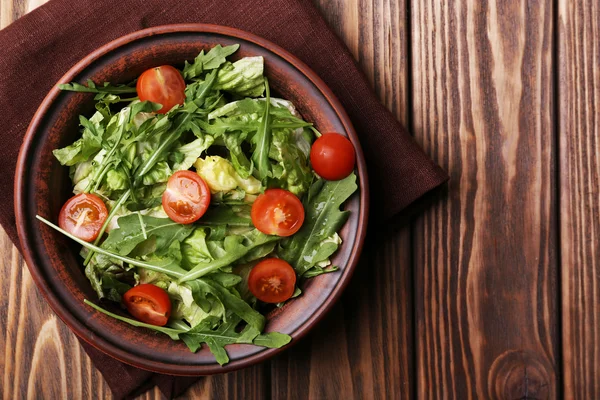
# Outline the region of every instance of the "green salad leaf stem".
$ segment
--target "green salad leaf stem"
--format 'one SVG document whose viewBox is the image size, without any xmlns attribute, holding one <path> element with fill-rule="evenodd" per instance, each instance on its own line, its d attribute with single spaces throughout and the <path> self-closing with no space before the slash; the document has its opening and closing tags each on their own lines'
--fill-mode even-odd
<svg viewBox="0 0 600 400">
<path fill-rule="evenodd" d="M 52 223 L 46 219 L 36 214 L 36 218 L 52 228 L 63 234 L 88 249 L 117 260 L 153 271 L 166 274 L 178 279 L 186 275 L 186 271 L 180 267 L 172 265 L 160 265 L 146 262 L 128 257 L 122 256 L 116 253 L 108 251 L 102 248 L 82 240 L 73 235 Z"/>
</svg>

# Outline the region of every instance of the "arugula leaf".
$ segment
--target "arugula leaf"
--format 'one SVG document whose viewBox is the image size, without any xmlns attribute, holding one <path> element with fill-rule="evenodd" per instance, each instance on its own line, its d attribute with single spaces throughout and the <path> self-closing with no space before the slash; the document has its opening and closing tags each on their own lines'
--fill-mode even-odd
<svg viewBox="0 0 600 400">
<path fill-rule="evenodd" d="M 97 86 L 93 81 L 88 79 L 87 81 L 87 85 L 84 85 L 74 82 L 66 84 L 59 84 L 58 86 L 61 90 L 78 92 L 97 93 L 122 94 L 123 93 L 136 93 L 136 86 L 118 85 L 112 85 L 106 81 L 102 86 Z"/>
<path fill-rule="evenodd" d="M 201 277 L 220 268 L 228 266 L 236 262 L 244 257 L 252 250 L 268 243 L 280 240 L 281 238 L 277 236 L 272 236 L 259 233 L 254 241 L 246 245 L 242 244 L 241 238 L 234 235 L 227 236 L 225 243 L 225 254 L 221 257 L 206 263 L 200 263 L 179 279 L 179 282 L 184 282 L 196 279 Z M 226 246 L 229 242 L 230 246 Z"/>
<path fill-rule="evenodd" d="M 176 278 L 184 277 L 186 271 L 179 266 L 173 264 L 170 260 L 166 260 L 163 262 L 153 262 L 155 263 L 146 262 L 136 259 L 120 255 L 84 241 L 67 232 L 39 215 L 36 215 L 36 218 L 52 228 L 63 234 L 86 248 L 91 251 L 105 255 L 113 259 L 121 261 L 132 265 L 167 274 Z"/>
<path fill-rule="evenodd" d="M 79 116 L 80 124 L 83 128 L 82 137 L 70 145 L 60 149 L 53 150 L 53 154 L 62 165 L 71 166 L 86 161 L 102 148 L 103 144 L 103 137 L 105 129 L 104 122 L 104 118 L 101 113 L 96 112 L 89 120 L 82 116 Z"/>
<path fill-rule="evenodd" d="M 307 199 L 304 203 L 305 219 L 302 227 L 295 235 L 282 241 L 278 253 L 281 257 L 292 265 L 300 277 L 319 262 L 329 257 L 338 248 L 338 243 L 326 240 L 334 235 L 342 226 L 349 215 L 349 211 L 340 211 L 340 206 L 357 190 L 356 175 L 353 173 L 342 180 L 336 181 L 317 180 L 311 187 Z M 325 247 L 322 246 L 325 241 Z"/>
<path fill-rule="evenodd" d="M 230 288 L 235 286 L 240 283 L 242 279 L 239 275 L 232 273 L 219 272 L 215 272 L 207 275 L 207 279 L 208 278 L 218 283 L 222 286 L 226 288 Z"/>
<path fill-rule="evenodd" d="M 137 246 L 146 241 L 151 241 L 152 246 L 146 252 L 150 253 L 165 254 L 167 250 L 173 242 L 180 242 L 189 236 L 195 228 L 191 225 L 184 225 L 176 223 L 168 218 L 158 218 L 136 214 L 132 214 L 118 218 L 118 222 L 119 228 L 111 230 L 107 238 L 103 243 L 101 247 L 107 250 L 122 255 L 129 255 Z"/>
<path fill-rule="evenodd" d="M 201 51 L 191 64 L 186 61 L 183 70 L 183 77 L 187 80 L 193 79 L 199 77 L 204 71 L 216 69 L 226 62 L 226 57 L 234 53 L 238 50 L 239 46 L 238 44 L 228 46 L 224 47 L 217 45 L 211 49 L 205 54 L 204 50 Z"/>
<path fill-rule="evenodd" d="M 316 265 L 304 273 L 303 277 L 307 279 L 315 277 L 324 274 L 334 272 L 339 270 L 339 267 L 335 266 L 331 266 L 327 267 L 324 268 L 317 265 Z"/>
<path fill-rule="evenodd" d="M 255 346 L 256 345 L 269 348 L 280 348 L 286 345 L 291 342 L 291 338 L 289 335 L 278 332 L 269 332 L 269 333 L 257 335 L 252 342 Z"/>
<path fill-rule="evenodd" d="M 123 277 L 118 277 L 113 274 L 109 273 L 104 273 L 102 277 L 102 289 L 108 299 L 115 302 L 120 302 L 122 297 L 132 286 L 122 281 Z M 88 263 L 88 268 L 90 265 Z"/>
<path fill-rule="evenodd" d="M 180 337 L 188 346 L 194 352 L 198 350 L 202 343 L 206 343 L 211 351 L 215 356 L 216 361 L 220 364 L 223 365 L 229 362 L 229 358 L 225 349 L 226 345 L 237 343 L 253 344 L 265 347 L 276 348 L 283 347 L 291 341 L 291 337 L 287 335 L 275 332 L 262 334 L 250 325 L 247 325 L 240 333 L 236 332 L 236 328 L 240 322 L 240 318 L 229 318 L 228 321 L 223 323 L 215 328 L 210 327 L 214 320 L 208 320 L 191 329 Z"/>
<path fill-rule="evenodd" d="M 270 92 L 267 79 L 265 77 L 266 99 L 264 110 L 258 131 L 257 132 L 253 139 L 255 145 L 255 149 L 252 155 L 257 174 L 260 179 L 264 179 L 271 175 L 271 169 L 270 162 L 268 157 L 271 144 L 271 140 L 270 111 Z"/>
<path fill-rule="evenodd" d="M 166 334 L 173 340 L 179 340 L 181 334 L 186 332 L 186 330 L 180 329 L 167 328 L 154 325 L 148 324 L 132 319 L 115 314 L 91 302 L 84 298 L 84 303 L 90 306 L 100 312 L 112 317 L 116 319 L 127 323 L 134 326 L 147 328 L 156 331 Z"/>
<path fill-rule="evenodd" d="M 224 204 L 216 207 L 210 207 L 198 222 L 199 224 L 212 226 L 217 225 L 248 227 L 252 226 L 252 221 L 250 217 L 250 206 L 229 206 Z"/>
</svg>

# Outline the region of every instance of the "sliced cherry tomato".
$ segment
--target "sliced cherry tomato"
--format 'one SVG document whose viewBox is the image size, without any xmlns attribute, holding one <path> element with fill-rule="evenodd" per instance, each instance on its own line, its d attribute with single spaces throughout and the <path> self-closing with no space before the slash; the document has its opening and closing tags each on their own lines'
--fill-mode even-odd
<svg viewBox="0 0 600 400">
<path fill-rule="evenodd" d="M 248 275 L 248 284 L 250 292 L 257 298 L 262 301 L 268 303 L 277 303 L 285 301 L 293 295 L 295 289 L 296 279 L 296 275 L 294 269 L 286 261 L 276 258 L 270 258 L 262 261 L 255 265 Z"/>
<path fill-rule="evenodd" d="M 263 194 L 259 195 L 252 205 L 251 214 L 252 223 L 257 229 L 266 234 L 282 236 L 290 236 L 297 232 L 303 224 L 305 212 L 301 202 L 294 194 L 286 190 L 280 189 L 268 189 Z"/>
<path fill-rule="evenodd" d="M 197 173 L 188 170 L 184 171 L 177 171 L 169 178 L 166 189 L 162 197 L 162 204 L 165 211 L 169 217 L 174 221 L 181 224 L 189 224 L 198 220 L 206 211 L 210 203 L 211 197 L 209 188 L 203 179 Z"/>
<path fill-rule="evenodd" d="M 317 174 L 327 180 L 339 180 L 345 178 L 353 171 L 355 163 L 355 151 L 351 142 L 345 137 L 337 133 L 325 133 L 313 143 L 310 153 L 310 158 L 312 166 Z"/>
<path fill-rule="evenodd" d="M 66 231 L 79 238 L 85 241 L 90 242 L 94 241 L 97 237 L 108 215 L 107 208 L 101 199 L 97 196 L 93 194 L 81 193 L 69 199 L 63 206 L 59 215 L 59 226 Z"/>
<path fill-rule="evenodd" d="M 137 319 L 145 323 L 160 326 L 165 326 L 171 314 L 171 304 L 170 299 L 166 291 L 152 284 L 140 284 L 127 291 L 123 296 L 123 301 L 129 313 Z"/>
<path fill-rule="evenodd" d="M 141 74 L 137 82 L 136 89 L 140 101 L 149 101 L 160 104 L 164 107 L 155 112 L 164 114 L 170 110 L 176 105 L 182 105 L 185 100 L 185 82 L 179 71 L 175 68 L 168 65 L 164 65 L 147 70 Z"/>
</svg>

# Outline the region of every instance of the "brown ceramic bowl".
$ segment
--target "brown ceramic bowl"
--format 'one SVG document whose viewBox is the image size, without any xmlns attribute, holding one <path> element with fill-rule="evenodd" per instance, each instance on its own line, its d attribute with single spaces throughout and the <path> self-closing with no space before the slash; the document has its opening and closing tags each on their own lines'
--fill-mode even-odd
<svg viewBox="0 0 600 400">
<path fill-rule="evenodd" d="M 30 124 L 19 155 L 15 181 L 15 206 L 17 225 L 24 256 L 36 284 L 55 312 L 82 339 L 104 352 L 123 362 L 152 371 L 177 375 L 204 375 L 225 372 L 255 364 L 272 356 L 283 349 L 270 349 L 249 345 L 231 345 L 227 347 L 231 362 L 221 368 L 205 345 L 198 353 L 193 353 L 181 342 L 176 342 L 163 335 L 117 321 L 83 304 L 84 299 L 97 300 L 97 296 L 83 273 L 82 261 L 78 254 L 79 245 L 35 220 L 36 213 L 55 222 L 62 205 L 71 194 L 71 186 L 67 169 L 59 165 L 50 151 L 72 143 L 79 134 L 78 114 L 92 115 L 94 106 L 93 95 L 61 91 L 54 87 L 45 98 Z M 332 261 L 342 269 L 338 272 L 323 275 L 307 281 L 301 296 L 269 315 L 266 330 L 283 332 L 291 335 L 294 342 L 307 333 L 335 302 L 348 282 L 357 262 L 366 232 L 368 194 L 365 164 L 359 142 L 348 117 L 337 100 L 321 79 L 302 62 L 281 48 L 261 38 L 242 31 L 220 26 L 195 24 L 156 27 L 129 34 L 100 48 L 75 65 L 58 83 L 87 81 L 121 83 L 129 82 L 151 67 L 167 64 L 181 66 L 185 60 L 191 60 L 201 51 L 217 44 L 226 45 L 237 43 L 241 45 L 235 57 L 261 55 L 265 58 L 266 72 L 274 92 L 293 102 L 306 120 L 313 122 L 322 132 L 333 131 L 347 135 L 356 148 L 359 190 L 344 206 L 352 212 L 341 233 L 344 242 Z M 119 306 L 103 303 L 107 307 L 120 314 Z"/>
</svg>

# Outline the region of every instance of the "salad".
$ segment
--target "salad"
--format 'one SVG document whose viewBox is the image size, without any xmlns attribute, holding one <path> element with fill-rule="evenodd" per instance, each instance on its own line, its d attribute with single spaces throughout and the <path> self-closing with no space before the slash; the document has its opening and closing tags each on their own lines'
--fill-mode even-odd
<svg viewBox="0 0 600 400">
<path fill-rule="evenodd" d="M 304 121 L 291 102 L 271 95 L 262 57 L 245 57 L 234 62 L 226 60 L 239 46 L 216 46 L 184 64 L 183 71 L 167 65 L 151 68 L 127 85 L 69 83 L 60 85 L 61 90 L 95 93 L 95 113 L 88 118 L 80 115 L 81 136 L 73 143 L 52 153 L 69 171 L 74 195 L 62 206 L 57 225 L 38 215 L 39 220 L 79 243 L 86 276 L 100 299 L 116 302 L 127 308 L 130 318 L 115 314 L 87 300 L 86 305 L 128 324 L 148 328 L 184 342 L 194 353 L 205 343 L 221 365 L 229 361 L 225 346 L 236 342 L 274 348 L 285 346 L 292 339 L 284 333 L 264 332 L 266 312 L 301 294 L 300 281 L 338 270 L 329 259 L 343 242 L 338 233 L 349 214 L 339 208 L 356 191 L 355 152 L 349 140 L 337 133 L 321 134 L 311 123 Z"/>
</svg>

